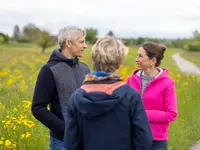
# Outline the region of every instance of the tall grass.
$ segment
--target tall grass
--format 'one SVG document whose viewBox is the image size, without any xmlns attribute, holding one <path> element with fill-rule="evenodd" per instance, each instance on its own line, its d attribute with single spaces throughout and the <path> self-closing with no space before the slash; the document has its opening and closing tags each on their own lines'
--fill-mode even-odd
<svg viewBox="0 0 200 150">
<path fill-rule="evenodd" d="M 0 113 L 1 111 L 0 120 L 0 149 L 7 150 L 7 149 L 26 150 L 44 150 L 49 149 L 49 130 L 36 120 L 35 120 L 30 111 L 31 101 L 37 75 L 41 67 L 48 59 L 50 54 L 54 48 L 49 48 L 45 54 L 40 54 L 40 50 L 37 46 L 23 47 L 12 47 L 0 46 L 1 51 L 0 52 L 1 59 L 0 64 Z M 200 91 L 200 78 L 193 76 L 186 76 L 180 73 L 177 68 L 171 57 L 172 54 L 178 51 L 177 49 L 169 49 L 166 53 L 164 60 L 162 63 L 162 67 L 168 68 L 170 76 L 175 80 L 176 84 L 178 103 L 178 117 L 176 121 L 171 124 L 169 136 L 169 150 L 185 150 L 197 140 L 200 139 L 200 107 L 199 103 Z M 137 48 L 131 47 L 127 58 L 124 62 L 122 66 L 118 71 L 118 73 L 126 77 L 128 77 L 136 67 L 135 60 Z M 89 46 L 85 53 L 84 57 L 80 59 L 92 69 L 91 50 L 90 52 L 91 46 Z"/>
</svg>

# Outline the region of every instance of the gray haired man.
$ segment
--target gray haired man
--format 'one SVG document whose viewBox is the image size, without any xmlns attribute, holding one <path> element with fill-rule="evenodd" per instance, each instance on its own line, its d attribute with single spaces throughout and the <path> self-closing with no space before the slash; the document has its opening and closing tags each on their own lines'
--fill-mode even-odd
<svg viewBox="0 0 200 150">
<path fill-rule="evenodd" d="M 82 85 L 85 75 L 89 73 L 89 69 L 86 65 L 79 61 L 78 57 L 82 57 L 84 51 L 87 47 L 85 42 L 85 38 L 86 34 L 81 28 L 74 26 L 69 26 L 62 28 L 59 32 L 58 37 L 58 41 L 61 48 L 54 50 L 50 57 L 50 58 L 46 64 L 44 64 L 39 73 L 38 76 L 34 92 L 32 103 L 32 112 L 35 118 L 48 128 L 50 129 L 50 150 L 66 150 L 63 146 L 63 141 L 65 122 L 63 118 L 63 114 L 66 109 L 68 100 L 73 92 Z M 47 109 L 48 104 L 50 106 L 50 110 Z"/>
</svg>

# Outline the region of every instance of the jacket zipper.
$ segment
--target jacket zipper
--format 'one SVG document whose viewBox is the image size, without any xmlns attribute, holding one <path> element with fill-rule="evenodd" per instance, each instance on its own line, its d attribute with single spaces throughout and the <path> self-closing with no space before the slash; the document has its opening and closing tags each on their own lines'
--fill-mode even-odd
<svg viewBox="0 0 200 150">
<path fill-rule="evenodd" d="M 143 96 L 142 93 L 142 84 L 141 77 L 139 78 L 140 82 L 140 92 L 141 98 L 143 98 L 146 91 L 150 84 L 152 84 L 153 81 L 154 83 L 154 78 L 148 83 L 143 93 Z M 137 79 L 137 81 L 138 81 L 138 80 Z"/>
</svg>

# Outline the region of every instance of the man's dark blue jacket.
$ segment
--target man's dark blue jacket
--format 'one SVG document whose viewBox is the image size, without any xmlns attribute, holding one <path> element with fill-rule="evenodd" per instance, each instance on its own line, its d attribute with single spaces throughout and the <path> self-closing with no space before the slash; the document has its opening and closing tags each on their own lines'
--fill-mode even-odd
<svg viewBox="0 0 200 150">
<path fill-rule="evenodd" d="M 63 118 L 63 114 L 62 110 L 67 107 L 67 103 L 69 98 L 74 91 L 82 85 L 84 79 L 86 74 L 89 73 L 89 68 L 84 64 L 80 62 L 77 58 L 69 59 L 63 56 L 59 48 L 53 51 L 53 52 L 49 60 L 41 69 L 38 75 L 33 97 L 32 104 L 32 112 L 36 119 L 40 121 L 43 124 L 50 129 L 50 135 L 57 139 L 63 140 L 65 123 Z M 50 105 L 50 110 L 46 108 Z"/>
<path fill-rule="evenodd" d="M 122 81 L 118 81 L 106 80 L 108 81 L 87 82 L 72 95 L 69 101 L 67 112 L 63 115 L 66 121 L 66 125 L 64 141 L 65 147 L 69 150 L 150 150 L 152 143 L 152 135 L 150 127 L 144 107 L 142 103 L 141 98 L 138 92 L 137 92 L 128 85 Z"/>
</svg>

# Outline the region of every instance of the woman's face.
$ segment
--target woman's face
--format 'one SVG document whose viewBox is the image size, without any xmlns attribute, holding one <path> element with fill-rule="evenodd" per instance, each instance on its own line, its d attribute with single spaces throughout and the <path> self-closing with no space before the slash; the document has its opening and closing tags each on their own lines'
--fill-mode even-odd
<svg viewBox="0 0 200 150">
<path fill-rule="evenodd" d="M 154 68 L 155 66 L 155 58 L 151 59 L 147 56 L 145 49 L 142 47 L 141 46 L 138 50 L 137 56 L 136 58 L 136 62 L 138 66 L 139 71 L 140 70 L 144 70 L 150 68 Z"/>
</svg>

